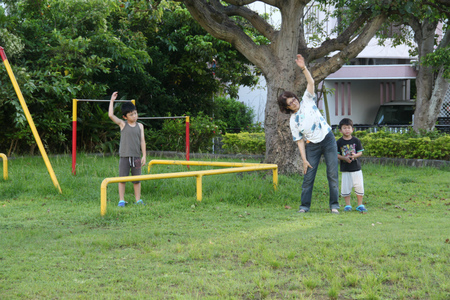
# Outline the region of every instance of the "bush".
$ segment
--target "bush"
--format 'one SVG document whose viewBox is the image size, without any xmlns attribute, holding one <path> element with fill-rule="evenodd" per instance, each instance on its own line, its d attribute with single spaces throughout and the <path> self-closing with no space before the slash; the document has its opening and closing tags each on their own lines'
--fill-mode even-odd
<svg viewBox="0 0 450 300">
<path fill-rule="evenodd" d="M 431 159 L 450 160 L 450 136 L 436 131 L 429 132 L 421 131 L 418 133 L 411 131 L 404 133 L 390 133 L 385 130 L 381 130 L 375 133 L 371 133 L 367 131 L 360 131 L 354 132 L 354 136 L 358 137 L 361 141 L 364 149 L 364 156 L 399 158 L 416 159 Z M 336 136 L 337 140 L 341 136 L 339 132 Z"/>
<path fill-rule="evenodd" d="M 223 148 L 229 153 L 252 154 L 265 154 L 265 133 L 256 133 L 242 132 L 235 134 L 230 134 L 228 133 L 224 135 L 222 140 Z"/>
<path fill-rule="evenodd" d="M 147 149 L 151 150 L 166 151 L 175 151 L 184 152 L 186 144 L 186 128 L 185 119 L 168 119 L 164 121 L 161 131 L 150 128 L 145 129 Z M 197 116 L 190 118 L 190 152 L 207 152 L 211 151 L 213 143 L 213 138 L 218 136 L 225 130 L 225 123 L 219 120 L 215 120 L 201 112 Z"/>
<path fill-rule="evenodd" d="M 252 122 L 254 114 L 253 109 L 233 98 L 217 97 L 214 101 L 214 117 L 223 121 L 226 123 L 227 131 L 238 132 L 252 126 Z"/>
<path fill-rule="evenodd" d="M 393 135 L 393 137 L 379 138 L 373 137 L 370 133 L 366 136 L 360 139 L 365 150 L 363 156 L 386 157 L 416 159 L 429 159 L 450 160 L 450 136 L 443 136 L 433 140 L 428 137 L 418 138 L 400 139 L 397 135 Z"/>
<path fill-rule="evenodd" d="M 383 130 L 375 133 L 371 133 L 366 131 L 358 131 L 354 133 L 356 137 L 360 138 L 364 149 L 364 156 L 416 159 L 429 159 L 450 160 L 450 135 L 433 132 L 427 133 L 424 132 L 418 133 L 411 132 L 402 134 L 396 133 L 390 133 Z M 225 134 L 222 141 L 223 147 L 227 153 L 254 154 L 265 154 L 265 133 L 255 133 L 243 132 L 238 134 Z M 336 139 L 341 138 L 338 132 Z"/>
</svg>

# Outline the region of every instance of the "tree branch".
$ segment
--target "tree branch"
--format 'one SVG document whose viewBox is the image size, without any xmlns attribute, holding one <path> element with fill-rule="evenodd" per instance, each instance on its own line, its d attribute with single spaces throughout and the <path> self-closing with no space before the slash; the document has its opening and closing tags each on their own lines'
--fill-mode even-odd
<svg viewBox="0 0 450 300">
<path fill-rule="evenodd" d="M 250 37 L 227 15 L 225 7 L 217 0 L 184 0 L 180 2 L 184 3 L 194 19 L 209 33 L 216 38 L 223 40 L 231 44 L 250 61 L 256 65 L 264 67 L 264 65 L 268 65 L 272 56 L 268 46 L 257 46 Z M 244 15 L 250 16 L 250 14 L 244 12 Z M 256 22 L 262 26 L 260 22 L 256 21 Z M 270 35 L 274 36 L 274 34 L 268 34 Z"/>
<path fill-rule="evenodd" d="M 424 2 L 422 5 L 428 5 L 434 8 L 440 12 L 444 14 L 448 17 L 450 16 L 450 12 L 448 9 L 450 6 L 450 1 L 448 0 L 436 0 L 435 2 L 425 1 Z M 441 5 L 438 5 L 439 3 Z M 438 4 L 436 4 L 437 2 Z"/>
<path fill-rule="evenodd" d="M 352 42 L 345 47 L 339 52 L 325 62 L 312 68 L 311 72 L 316 82 L 319 82 L 325 79 L 328 75 L 333 73 L 340 69 L 348 60 L 355 57 L 363 50 L 380 27 L 387 18 L 387 15 L 379 15 L 366 25 L 363 29 L 359 36 Z"/>
<path fill-rule="evenodd" d="M 318 48 L 311 49 L 308 58 L 309 61 L 311 61 L 325 56 L 331 52 L 339 50 L 344 50 L 349 44 L 353 36 L 357 34 L 358 31 L 364 23 L 366 23 L 370 16 L 366 13 L 368 12 L 363 12 L 360 16 L 347 27 L 345 31 L 336 38 L 324 41 Z M 372 23 L 368 23 L 369 25 Z"/>
<path fill-rule="evenodd" d="M 233 5 L 241 6 L 251 4 L 255 2 L 262 2 L 273 6 L 277 6 L 279 1 L 280 0 L 259 0 L 261 1 L 255 0 L 225 0 L 225 2 L 226 2 Z"/>
<path fill-rule="evenodd" d="M 246 7 L 240 7 L 233 5 L 231 5 L 224 8 L 224 13 L 230 16 L 239 16 L 244 18 L 250 22 L 254 27 L 255 29 L 272 42 L 276 34 L 276 32 L 272 26 L 267 22 L 257 13 L 251 10 Z"/>
</svg>

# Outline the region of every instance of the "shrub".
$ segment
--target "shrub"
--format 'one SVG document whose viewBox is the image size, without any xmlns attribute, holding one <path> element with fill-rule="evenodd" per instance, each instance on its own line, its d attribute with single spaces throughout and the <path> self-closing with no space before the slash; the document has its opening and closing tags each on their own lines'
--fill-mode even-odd
<svg viewBox="0 0 450 300">
<path fill-rule="evenodd" d="M 434 132 L 428 133 L 412 133 L 410 132 L 406 134 L 392 133 L 383 130 L 375 133 L 364 131 L 355 132 L 355 136 L 361 139 L 362 144 L 364 148 L 364 156 L 399 158 L 418 159 L 429 159 L 450 160 L 450 135 L 447 135 Z M 265 133 L 255 133 L 243 132 L 238 134 L 225 134 L 222 141 L 223 147 L 227 153 L 254 154 L 265 154 Z M 341 136 L 337 135 L 336 140 Z"/>
<path fill-rule="evenodd" d="M 405 133 L 390 133 L 384 130 L 381 130 L 375 133 L 371 133 L 366 131 L 360 131 L 354 132 L 354 135 L 360 139 L 363 145 L 364 151 L 364 156 L 400 158 L 415 159 L 431 159 L 450 160 L 450 136 L 436 131 L 429 132 L 421 131 L 418 133 L 412 131 Z M 341 135 L 338 133 L 336 137 L 338 139 Z"/>
<path fill-rule="evenodd" d="M 167 119 L 164 122 L 161 130 L 156 130 L 148 127 L 145 131 L 147 145 L 147 149 L 165 151 L 177 151 L 184 152 L 186 143 L 186 130 L 185 119 Z M 218 136 L 225 130 L 225 123 L 219 120 L 215 120 L 201 112 L 195 117 L 190 118 L 190 152 L 206 152 L 211 151 L 213 143 L 213 138 Z"/>
<path fill-rule="evenodd" d="M 450 136 L 443 136 L 433 140 L 428 137 L 418 138 L 400 139 L 396 136 L 387 138 L 374 138 L 370 134 L 365 137 L 361 138 L 361 141 L 365 150 L 364 152 L 364 156 L 386 157 L 391 157 L 421 159 L 431 159 L 450 160 Z"/>
<path fill-rule="evenodd" d="M 224 135 L 222 140 L 223 148 L 229 153 L 252 154 L 265 154 L 265 133 L 256 133 L 242 132 L 235 134 L 230 134 L 228 133 Z"/>
<path fill-rule="evenodd" d="M 223 121 L 226 123 L 227 131 L 234 132 L 240 132 L 241 130 L 245 130 L 251 126 L 254 114 L 253 109 L 233 98 L 217 97 L 214 102 L 214 117 Z"/>
</svg>

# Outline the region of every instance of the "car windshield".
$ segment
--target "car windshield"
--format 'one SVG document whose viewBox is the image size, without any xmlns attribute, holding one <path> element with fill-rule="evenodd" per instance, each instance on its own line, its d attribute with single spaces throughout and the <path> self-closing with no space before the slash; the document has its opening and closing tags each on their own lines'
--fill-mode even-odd
<svg viewBox="0 0 450 300">
<path fill-rule="evenodd" d="M 375 125 L 411 125 L 412 123 L 414 111 L 414 106 L 410 105 L 384 105 L 380 107 L 374 122 Z"/>
</svg>

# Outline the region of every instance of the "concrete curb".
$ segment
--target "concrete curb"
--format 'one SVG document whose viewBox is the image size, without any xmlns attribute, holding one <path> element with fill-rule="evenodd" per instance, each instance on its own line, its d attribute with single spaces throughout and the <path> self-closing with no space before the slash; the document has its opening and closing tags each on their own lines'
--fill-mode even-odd
<svg viewBox="0 0 450 300">
<path fill-rule="evenodd" d="M 413 159 L 393 158 L 364 157 L 360 157 L 362 163 L 370 163 L 384 165 L 389 165 L 419 167 L 432 167 L 439 168 L 450 167 L 450 161 L 440 160 Z"/>
</svg>

